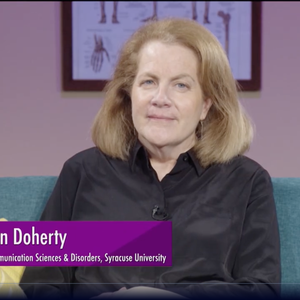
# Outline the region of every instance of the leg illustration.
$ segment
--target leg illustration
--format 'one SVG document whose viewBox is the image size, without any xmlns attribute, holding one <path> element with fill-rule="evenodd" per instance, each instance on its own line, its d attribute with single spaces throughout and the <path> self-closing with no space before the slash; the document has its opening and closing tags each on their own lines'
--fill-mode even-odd
<svg viewBox="0 0 300 300">
<path fill-rule="evenodd" d="M 100 8 L 101 18 L 99 22 L 100 23 L 106 23 L 106 19 L 105 8 L 105 1 L 100 1 Z"/>
<path fill-rule="evenodd" d="M 153 2 L 153 14 L 152 16 L 142 20 L 142 22 L 154 21 L 158 20 L 157 13 L 157 1 L 153 1 L 152 4 Z"/>
<path fill-rule="evenodd" d="M 193 20 L 197 20 L 197 2 L 195 1 L 190 2 L 192 3 L 192 18 Z"/>
<path fill-rule="evenodd" d="M 209 11 L 210 1 L 205 1 L 205 4 L 204 17 L 203 23 L 206 24 L 210 24 L 211 22 L 209 20 Z"/>
<path fill-rule="evenodd" d="M 119 23 L 119 21 L 117 19 L 118 1 L 113 1 L 113 12 L 112 19 L 112 23 L 117 24 L 115 23 Z"/>
<path fill-rule="evenodd" d="M 223 11 L 219 11 L 218 14 L 218 16 L 222 18 L 225 28 L 225 49 L 227 56 L 228 58 L 229 56 L 229 25 L 230 19 L 231 17 L 229 13 L 225 14 Z"/>
</svg>

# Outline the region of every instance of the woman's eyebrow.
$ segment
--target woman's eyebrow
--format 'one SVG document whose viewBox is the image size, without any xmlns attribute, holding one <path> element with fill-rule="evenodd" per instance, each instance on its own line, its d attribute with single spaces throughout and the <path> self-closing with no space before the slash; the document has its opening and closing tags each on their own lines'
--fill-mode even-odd
<svg viewBox="0 0 300 300">
<path fill-rule="evenodd" d="M 181 79 L 186 77 L 190 78 L 193 82 L 195 82 L 194 78 L 190 75 L 186 73 L 181 73 L 183 74 L 180 74 L 172 78 L 172 80 L 174 80 Z"/>
<path fill-rule="evenodd" d="M 195 82 L 194 78 L 190 75 L 186 73 L 182 73 L 182 74 L 177 75 L 171 78 L 172 82 L 174 80 L 181 79 L 186 77 L 190 78 L 193 82 Z M 150 72 L 145 72 L 141 74 L 137 77 L 139 78 L 144 77 L 148 77 L 156 79 L 158 79 L 158 77 L 152 73 Z"/>
</svg>

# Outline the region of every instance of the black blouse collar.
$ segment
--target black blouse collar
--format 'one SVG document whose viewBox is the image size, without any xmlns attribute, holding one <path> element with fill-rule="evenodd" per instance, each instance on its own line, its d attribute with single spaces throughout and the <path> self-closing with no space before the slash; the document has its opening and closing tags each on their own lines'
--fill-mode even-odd
<svg viewBox="0 0 300 300">
<path fill-rule="evenodd" d="M 131 170 L 134 171 L 134 168 L 137 162 L 137 158 L 141 155 L 142 156 L 146 159 L 148 169 L 150 169 L 150 163 L 148 158 L 148 154 L 146 150 L 140 142 L 138 139 L 132 148 L 129 160 Z M 203 168 L 200 164 L 195 154 L 192 149 L 188 151 L 185 153 L 189 156 L 190 160 L 196 171 L 198 176 L 200 176 L 204 169 Z"/>
</svg>

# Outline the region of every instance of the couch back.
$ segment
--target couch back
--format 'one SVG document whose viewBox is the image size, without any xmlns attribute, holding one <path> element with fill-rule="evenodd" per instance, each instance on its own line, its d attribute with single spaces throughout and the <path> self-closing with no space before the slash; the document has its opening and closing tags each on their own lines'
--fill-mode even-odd
<svg viewBox="0 0 300 300">
<path fill-rule="evenodd" d="M 282 282 L 282 294 L 291 296 L 300 293 L 300 178 L 272 178 L 276 206 L 278 218 L 281 246 Z M 57 179 L 55 176 L 29 176 L 25 177 L 4 177 L 0 178 L 0 218 L 5 218 L 12 221 L 31 221 L 38 220 L 41 213 L 52 191 Z"/>
</svg>

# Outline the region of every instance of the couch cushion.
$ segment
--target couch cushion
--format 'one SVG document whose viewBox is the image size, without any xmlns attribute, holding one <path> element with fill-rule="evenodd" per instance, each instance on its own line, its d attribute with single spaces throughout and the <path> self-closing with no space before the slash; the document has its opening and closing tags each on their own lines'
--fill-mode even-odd
<svg viewBox="0 0 300 300">
<path fill-rule="evenodd" d="M 27 176 L 23 177 L 6 177 L 0 178 L 0 218 L 3 217 L 10 221 L 31 221 L 38 220 L 45 205 L 53 189 L 57 179 L 57 176 Z"/>
<path fill-rule="evenodd" d="M 273 187 L 279 226 L 281 246 L 282 284 L 282 294 L 286 296 L 296 295 L 295 294 L 299 295 L 300 291 L 300 178 L 272 178 Z"/>
</svg>

